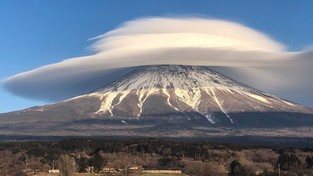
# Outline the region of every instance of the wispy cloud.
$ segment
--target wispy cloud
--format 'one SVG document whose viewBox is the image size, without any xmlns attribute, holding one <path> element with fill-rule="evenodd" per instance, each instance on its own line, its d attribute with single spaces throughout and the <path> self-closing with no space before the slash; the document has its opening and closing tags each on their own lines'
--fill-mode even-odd
<svg viewBox="0 0 313 176">
<path fill-rule="evenodd" d="M 313 98 L 313 82 L 309 79 L 313 72 L 311 68 L 313 66 L 312 53 L 308 51 L 298 52 L 289 52 L 285 50 L 285 46 L 259 31 L 237 23 L 215 19 L 188 17 L 180 18 L 153 17 L 149 18 L 143 18 L 127 22 L 115 29 L 95 38 L 97 40 L 91 47 L 96 53 L 89 56 L 67 59 L 61 62 L 45 66 L 26 72 L 15 75 L 4 80 L 4 86 L 13 93 L 20 96 L 37 99 L 60 100 L 91 91 L 114 80 L 138 66 L 158 64 L 178 64 L 211 66 L 222 73 L 235 79 L 271 93 L 304 103 Z"/>
</svg>

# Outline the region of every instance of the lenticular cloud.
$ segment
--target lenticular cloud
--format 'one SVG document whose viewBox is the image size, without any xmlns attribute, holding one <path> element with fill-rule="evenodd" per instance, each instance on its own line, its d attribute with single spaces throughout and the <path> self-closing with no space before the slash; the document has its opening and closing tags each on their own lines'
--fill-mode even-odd
<svg viewBox="0 0 313 176">
<path fill-rule="evenodd" d="M 138 66 L 159 64 L 200 65 L 209 66 L 227 76 L 277 95 L 307 104 L 307 99 L 302 95 L 313 89 L 313 82 L 303 81 L 312 73 L 311 69 L 312 63 L 311 52 L 287 52 L 284 46 L 261 32 L 237 23 L 215 19 L 189 17 L 181 18 L 153 17 L 149 18 L 143 18 L 127 22 L 117 28 L 92 39 L 97 40 L 91 47 L 96 54 L 88 56 L 67 59 L 61 62 L 45 66 L 7 78 L 3 83 L 8 90 L 17 95 L 34 99 L 61 100 L 91 91 L 107 84 L 132 70 Z M 290 96 L 290 93 L 297 93 L 296 96 Z"/>
<path fill-rule="evenodd" d="M 94 46 L 98 52 L 101 52 L 116 49 L 144 50 L 148 49 L 167 48 L 172 48 L 191 47 L 228 49 L 244 51 L 248 50 L 259 51 L 280 52 L 284 50 L 284 47 L 279 43 L 272 40 L 265 35 L 257 31 L 242 25 L 236 23 L 225 21 L 212 19 L 190 18 L 146 18 L 128 22 L 119 28 L 111 31 L 99 37 L 99 41 Z"/>
</svg>

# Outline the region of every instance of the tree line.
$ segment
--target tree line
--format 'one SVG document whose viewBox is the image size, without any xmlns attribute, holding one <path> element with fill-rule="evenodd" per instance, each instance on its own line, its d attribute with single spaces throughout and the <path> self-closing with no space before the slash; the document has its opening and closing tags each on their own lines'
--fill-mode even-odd
<svg viewBox="0 0 313 176">
<path fill-rule="evenodd" d="M 250 147 L 228 144 L 205 142 L 185 142 L 172 140 L 149 138 L 143 139 L 119 140 L 83 139 L 71 139 L 56 141 L 36 141 L 14 142 L 0 142 L 0 176 L 4 171 L 8 175 L 23 175 L 19 171 L 31 166 L 33 170 L 51 169 L 54 163 L 58 163 L 54 166 L 62 170 L 74 170 L 77 172 L 85 172 L 87 167 L 92 166 L 95 172 L 99 172 L 109 161 L 105 154 L 111 154 L 126 153 L 130 155 L 143 156 L 146 154 L 153 156 L 157 156 L 155 165 L 159 166 L 173 168 L 182 168 L 191 175 L 195 175 L 200 174 L 199 169 L 192 170 L 191 164 L 201 165 L 201 174 L 205 175 L 202 169 L 211 170 L 219 165 L 225 167 L 230 176 L 239 176 L 258 175 L 247 168 L 241 159 L 237 157 L 236 152 L 263 149 L 265 147 L 249 146 Z M 268 147 L 269 151 L 279 156 L 271 163 L 274 169 L 270 170 L 263 170 L 262 174 L 267 176 L 276 175 L 279 169 L 283 173 L 292 173 L 301 174 L 300 171 L 312 173 L 313 167 L 313 158 L 312 149 L 297 149 L 307 154 L 305 160 L 301 161 L 297 155 L 295 149 L 275 147 Z M 69 166 L 69 168 L 61 168 L 61 166 Z M 74 168 L 68 163 L 74 163 Z M 259 159 L 252 159 L 256 162 Z M 213 168 L 212 163 L 216 163 Z M 211 175 L 208 170 L 207 175 Z M 265 162 L 261 160 L 259 163 Z"/>
</svg>

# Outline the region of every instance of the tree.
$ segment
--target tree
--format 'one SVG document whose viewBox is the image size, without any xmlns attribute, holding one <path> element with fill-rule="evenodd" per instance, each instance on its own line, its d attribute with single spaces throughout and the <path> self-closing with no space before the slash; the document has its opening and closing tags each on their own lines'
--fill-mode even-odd
<svg viewBox="0 0 313 176">
<path fill-rule="evenodd" d="M 230 167 L 229 176 L 243 176 L 247 175 L 244 168 L 241 165 L 239 161 L 235 160 L 231 162 Z"/>
<path fill-rule="evenodd" d="M 84 157 L 83 157 L 76 159 L 76 162 L 78 166 L 78 172 L 85 172 L 85 170 L 88 166 L 88 159 Z"/>
<path fill-rule="evenodd" d="M 59 159 L 58 164 L 61 175 L 62 176 L 73 176 L 75 171 L 76 171 L 76 166 L 74 158 L 67 154 L 63 155 L 61 155 Z"/>
<path fill-rule="evenodd" d="M 305 167 L 308 169 L 313 169 L 313 155 L 312 157 L 308 156 L 307 156 L 305 161 L 306 161 L 307 166 Z"/>
<path fill-rule="evenodd" d="M 280 169 L 285 170 L 289 170 L 293 168 L 297 167 L 301 165 L 301 161 L 299 159 L 295 154 L 291 153 L 292 154 L 286 153 L 285 152 L 281 154 L 278 158 L 277 165 L 281 166 L 280 167 Z"/>
<path fill-rule="evenodd" d="M 184 163 L 180 161 L 180 159 L 176 157 L 163 157 L 159 159 L 157 165 L 159 166 L 174 167 L 183 167 L 184 165 Z"/>
<path fill-rule="evenodd" d="M 89 161 L 89 165 L 92 166 L 94 166 L 95 172 L 98 172 L 102 170 L 102 167 L 108 162 L 98 153 L 96 153 Z"/>
</svg>

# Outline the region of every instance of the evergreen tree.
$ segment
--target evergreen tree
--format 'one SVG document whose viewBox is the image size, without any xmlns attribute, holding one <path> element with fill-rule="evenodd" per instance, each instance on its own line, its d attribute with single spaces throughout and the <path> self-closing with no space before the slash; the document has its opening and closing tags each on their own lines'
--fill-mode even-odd
<svg viewBox="0 0 313 176">
<path fill-rule="evenodd" d="M 293 168 L 297 167 L 301 165 L 301 162 L 298 157 L 294 154 L 293 153 L 289 154 L 284 152 L 284 153 L 281 154 L 278 159 L 277 164 L 278 165 L 280 165 L 280 168 L 283 170 L 291 170 L 289 169 Z"/>
<path fill-rule="evenodd" d="M 85 172 L 85 170 L 88 166 L 88 159 L 84 157 L 83 157 L 76 159 L 76 162 L 78 166 L 78 172 Z"/>
<path fill-rule="evenodd" d="M 308 169 L 313 169 L 313 155 L 312 157 L 308 156 L 307 155 L 305 162 L 306 160 L 307 168 Z"/>
<path fill-rule="evenodd" d="M 89 165 L 92 166 L 94 166 L 95 172 L 98 172 L 102 170 L 102 167 L 108 162 L 98 153 L 96 153 L 89 161 Z"/>
<path fill-rule="evenodd" d="M 245 176 L 247 175 L 244 168 L 241 165 L 239 161 L 235 160 L 231 162 L 230 167 L 229 176 Z"/>
</svg>

